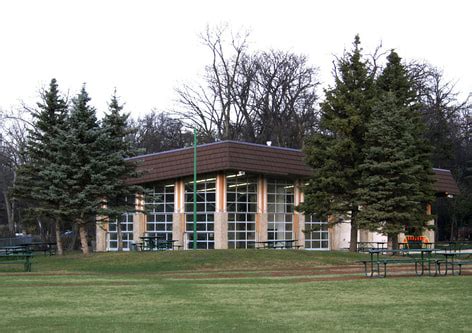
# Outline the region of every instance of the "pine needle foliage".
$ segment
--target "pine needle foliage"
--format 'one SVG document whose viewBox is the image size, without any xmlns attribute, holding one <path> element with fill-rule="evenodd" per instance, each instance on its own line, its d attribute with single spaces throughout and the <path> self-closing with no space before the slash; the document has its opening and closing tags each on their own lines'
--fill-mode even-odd
<svg viewBox="0 0 472 333">
<path fill-rule="evenodd" d="M 364 137 L 375 100 L 374 74 L 368 62 L 363 59 L 359 36 L 356 36 L 351 51 L 344 54 L 342 58 L 338 59 L 335 69 L 335 87 L 325 91 L 326 99 L 321 105 L 320 132 L 308 137 L 304 146 L 306 161 L 314 170 L 313 175 L 308 184 L 304 187 L 305 201 L 299 208 L 307 214 L 315 214 L 321 216 L 332 216 L 331 222 L 340 222 L 346 219 L 351 220 L 351 250 L 356 251 L 357 233 L 357 214 L 360 201 L 358 194 L 362 175 L 359 167 L 363 162 L 362 151 L 364 147 Z"/>
<path fill-rule="evenodd" d="M 410 78 L 397 53 L 392 50 L 387 58 L 388 62 L 385 68 L 377 80 L 378 94 L 378 101 L 371 116 L 366 134 L 365 146 L 363 150 L 364 162 L 360 167 L 362 171 L 361 185 L 358 193 L 361 200 L 362 209 L 359 215 L 359 223 L 360 227 L 387 235 L 393 247 L 397 246 L 398 234 L 407 230 L 412 230 L 419 234 L 423 231 L 431 217 L 426 214 L 426 205 L 433 200 L 433 177 L 429 154 L 430 148 L 424 138 L 424 127 L 419 114 L 419 106 L 413 86 L 413 82 Z"/>
</svg>

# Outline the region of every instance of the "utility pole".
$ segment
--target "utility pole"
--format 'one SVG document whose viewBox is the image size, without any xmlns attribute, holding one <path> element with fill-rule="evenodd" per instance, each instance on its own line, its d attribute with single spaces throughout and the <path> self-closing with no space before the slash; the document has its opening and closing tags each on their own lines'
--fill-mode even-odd
<svg viewBox="0 0 472 333">
<path fill-rule="evenodd" d="M 193 192 L 193 245 L 193 250 L 197 249 L 197 229 L 196 225 L 197 215 L 197 132 L 195 128 L 194 131 L 194 171 Z"/>
</svg>

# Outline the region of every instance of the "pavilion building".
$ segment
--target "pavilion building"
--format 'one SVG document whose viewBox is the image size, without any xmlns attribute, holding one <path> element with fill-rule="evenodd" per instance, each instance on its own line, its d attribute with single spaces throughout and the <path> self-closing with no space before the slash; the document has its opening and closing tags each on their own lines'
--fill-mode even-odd
<svg viewBox="0 0 472 333">
<path fill-rule="evenodd" d="M 300 150 L 234 141 L 222 141 L 197 146 L 197 200 L 196 229 L 198 249 L 217 249 L 254 248 L 256 243 L 271 240 L 294 240 L 297 247 L 309 250 L 335 250 L 349 247 L 350 226 L 349 221 L 328 227 L 328 222 L 297 212 L 295 207 L 303 201 L 303 185 L 312 174 L 312 170 L 304 162 L 304 154 Z M 123 249 L 128 250 L 145 235 L 173 240 L 185 250 L 193 247 L 193 193 L 194 147 L 189 147 L 135 157 L 142 175 L 130 182 L 144 186 L 154 193 L 151 201 L 140 195 L 135 196 L 136 213 L 124 213 L 120 222 Z M 96 229 L 96 251 L 115 251 L 118 246 L 117 222 L 99 222 Z M 434 169 L 436 178 L 435 191 L 440 195 L 453 195 L 460 192 L 449 170 Z M 358 241 L 383 241 L 385 237 L 375 233 L 360 230 Z M 435 239 L 429 230 L 429 239 Z"/>
</svg>

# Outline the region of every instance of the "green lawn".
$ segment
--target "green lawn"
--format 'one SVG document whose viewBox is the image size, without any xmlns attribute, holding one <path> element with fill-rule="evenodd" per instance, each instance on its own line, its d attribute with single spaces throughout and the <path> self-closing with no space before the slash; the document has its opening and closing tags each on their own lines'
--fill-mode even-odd
<svg viewBox="0 0 472 333">
<path fill-rule="evenodd" d="M 0 267 L 0 326 L 4 332 L 18 331 L 39 332 L 48 331 L 87 332 L 91 331 L 110 332 L 132 331 L 139 332 L 188 332 L 192 331 L 213 332 L 266 332 L 359 331 L 472 331 L 472 276 L 450 277 L 394 277 L 383 279 L 360 278 L 359 270 L 353 264 L 361 255 L 347 253 L 295 251 L 229 251 L 183 251 L 152 253 L 116 253 L 94 254 L 86 258 L 76 253 L 62 257 L 38 257 L 34 260 L 32 273 L 19 272 L 21 267 Z M 346 272 L 333 273 L 331 265 L 346 266 Z M 329 280 L 342 278 L 347 280 Z"/>
</svg>

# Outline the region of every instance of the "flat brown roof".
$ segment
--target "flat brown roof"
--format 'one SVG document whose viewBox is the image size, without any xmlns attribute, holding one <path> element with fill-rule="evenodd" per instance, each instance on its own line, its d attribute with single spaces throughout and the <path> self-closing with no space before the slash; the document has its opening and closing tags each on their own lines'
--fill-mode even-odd
<svg viewBox="0 0 472 333">
<path fill-rule="evenodd" d="M 294 178 L 302 178 L 309 177 L 312 173 L 311 169 L 303 161 L 304 155 L 300 150 L 234 141 L 221 141 L 197 146 L 197 173 L 201 174 L 222 171 L 244 171 L 250 173 L 262 174 Z M 193 175 L 193 147 L 190 147 L 139 156 L 130 160 L 138 160 L 138 170 L 143 172 L 142 177 L 130 181 L 135 184 L 166 180 Z"/>
<path fill-rule="evenodd" d="M 312 169 L 304 163 L 304 155 L 301 150 L 235 141 L 223 141 L 197 146 L 197 173 L 202 174 L 220 171 L 244 171 L 248 173 L 262 174 L 272 176 L 294 178 L 309 178 L 312 174 Z M 193 147 L 178 149 L 134 157 L 130 160 L 138 161 L 138 170 L 143 173 L 141 177 L 129 181 L 134 184 L 140 184 L 174 179 L 193 175 Z M 449 194 L 459 194 L 459 189 L 449 170 L 433 169 L 435 176 L 434 190 L 438 193 Z"/>
</svg>

